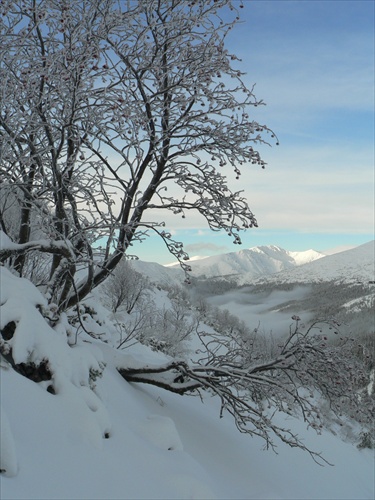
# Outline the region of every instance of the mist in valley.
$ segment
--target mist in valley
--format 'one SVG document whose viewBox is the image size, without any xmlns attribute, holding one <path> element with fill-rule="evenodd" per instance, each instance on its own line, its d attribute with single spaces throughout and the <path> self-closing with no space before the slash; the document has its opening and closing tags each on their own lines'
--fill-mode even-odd
<svg viewBox="0 0 375 500">
<path fill-rule="evenodd" d="M 209 304 L 227 310 L 244 322 L 251 331 L 256 328 L 259 333 L 270 334 L 277 337 L 286 335 L 289 331 L 289 327 L 293 323 L 292 316 L 297 315 L 301 318 L 302 322 L 308 325 L 317 320 L 329 320 L 334 318 L 341 324 L 340 331 L 346 335 L 374 335 L 373 309 L 374 305 L 374 289 L 360 284 L 347 286 L 341 283 L 333 282 L 323 282 L 325 283 L 301 284 L 264 284 L 239 287 L 234 287 L 220 294 L 207 294 L 206 299 Z"/>
<path fill-rule="evenodd" d="M 221 309 L 226 309 L 241 320 L 245 322 L 246 326 L 251 330 L 256 328 L 259 333 L 270 334 L 278 336 L 283 336 L 289 332 L 289 328 L 293 321 L 291 318 L 294 314 L 298 314 L 305 323 L 313 318 L 313 314 L 307 310 L 301 310 L 298 304 L 299 301 L 307 297 L 313 288 L 309 285 L 298 285 L 289 290 L 258 290 L 253 286 L 248 286 L 234 289 L 222 294 L 208 296 L 206 300 L 208 303 Z"/>
</svg>

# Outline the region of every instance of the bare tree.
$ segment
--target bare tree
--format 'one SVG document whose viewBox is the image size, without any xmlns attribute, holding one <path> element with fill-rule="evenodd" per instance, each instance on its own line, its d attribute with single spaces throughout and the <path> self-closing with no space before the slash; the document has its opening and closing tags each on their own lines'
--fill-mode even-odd
<svg viewBox="0 0 375 500">
<path fill-rule="evenodd" d="M 238 14 L 230 0 L 200 1 L 188 4 L 183 0 L 140 0 L 124 3 L 113 0 L 92 0 L 83 2 L 46 0 L 9 1 L 2 5 L 0 58 L 1 62 L 0 154 L 1 190 L 16 194 L 21 214 L 16 242 L 18 246 L 0 253 L 0 258 L 10 260 L 15 269 L 23 276 L 26 254 L 38 250 L 51 256 L 49 275 L 49 301 L 58 304 L 60 310 L 73 306 L 106 278 L 117 265 L 135 239 L 142 239 L 148 231 L 156 231 L 182 265 L 187 256 L 180 243 L 173 240 L 158 216 L 144 217 L 154 209 L 169 210 L 181 218 L 192 210 L 199 211 L 212 230 L 224 230 L 240 244 L 240 230 L 257 225 L 256 221 L 240 191 L 231 192 L 222 169 L 231 168 L 238 179 L 241 165 L 250 164 L 266 166 L 254 146 L 265 142 L 264 135 L 275 136 L 267 127 L 251 119 L 251 108 L 262 104 L 244 84 L 234 56 L 225 49 L 225 38 L 238 20 Z M 33 211 L 44 237 L 36 243 L 30 236 L 30 220 Z M 97 256 L 96 248 L 99 238 L 105 250 Z M 9 233 L 7 225 L 2 223 L 2 230 Z M 80 279 L 75 276 L 79 267 Z"/>
<path fill-rule="evenodd" d="M 148 286 L 149 286 L 148 280 L 140 273 L 134 270 L 129 262 L 123 259 L 118 265 L 104 284 L 104 291 L 110 303 L 112 311 L 116 312 L 122 305 L 128 314 L 130 314 L 139 300 L 144 296 Z"/>
<path fill-rule="evenodd" d="M 192 335 L 198 327 L 199 323 L 198 319 L 189 313 L 185 304 L 177 300 L 172 300 L 170 308 L 165 308 L 160 311 L 155 311 L 153 321 L 153 330 L 147 336 L 143 336 L 143 343 L 149 345 L 155 350 L 159 350 L 173 357 L 186 358 L 189 351 L 187 341 L 191 339 Z"/>
</svg>

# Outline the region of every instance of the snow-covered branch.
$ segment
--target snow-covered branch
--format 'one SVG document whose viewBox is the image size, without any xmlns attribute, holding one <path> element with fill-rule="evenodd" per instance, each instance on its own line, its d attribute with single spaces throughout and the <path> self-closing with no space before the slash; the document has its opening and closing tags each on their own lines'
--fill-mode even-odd
<svg viewBox="0 0 375 500">
<path fill-rule="evenodd" d="M 2 231 L 0 231 L 0 261 L 4 261 L 10 257 L 35 251 L 52 254 L 56 254 L 70 259 L 74 259 L 74 250 L 69 241 L 55 240 L 44 240 L 28 241 L 27 243 L 19 244 L 15 243 Z"/>
<path fill-rule="evenodd" d="M 319 432 L 323 425 L 319 398 L 327 399 L 331 410 L 339 418 L 347 410 L 355 412 L 367 394 L 363 391 L 366 379 L 362 365 L 349 353 L 353 347 L 354 339 L 344 337 L 338 346 L 328 339 L 327 328 L 332 336 L 338 335 L 338 325 L 334 322 L 326 323 L 322 321 L 316 322 L 306 331 L 300 325 L 299 318 L 295 318 L 295 324 L 288 337 L 278 347 L 278 353 L 270 358 L 256 348 L 250 338 L 240 340 L 232 335 L 200 334 L 206 348 L 199 353 L 204 355 L 197 361 L 188 362 L 175 360 L 161 366 L 119 367 L 118 371 L 128 381 L 155 385 L 179 394 L 206 391 L 219 397 L 221 404 L 221 414 L 226 411 L 232 415 L 238 428 L 242 432 L 262 436 L 267 446 L 275 447 L 272 434 L 290 445 L 307 450 L 317 462 L 325 461 L 319 454 L 307 449 L 297 436 L 275 424 L 272 417 L 277 410 L 290 414 L 299 413 L 306 423 Z M 370 424 L 374 413 L 373 404 L 368 400 L 361 413 L 361 421 Z M 258 360 L 261 355 L 263 360 Z"/>
</svg>

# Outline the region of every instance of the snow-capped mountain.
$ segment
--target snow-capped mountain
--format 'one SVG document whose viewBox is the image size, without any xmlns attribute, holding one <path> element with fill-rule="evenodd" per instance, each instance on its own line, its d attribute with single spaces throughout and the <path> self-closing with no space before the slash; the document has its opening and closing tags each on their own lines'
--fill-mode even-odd
<svg viewBox="0 0 375 500">
<path fill-rule="evenodd" d="M 212 278 L 221 277 L 233 280 L 239 285 L 264 282 L 271 283 L 308 283 L 332 281 L 351 283 L 358 282 L 367 284 L 375 280 L 374 271 L 374 261 L 375 257 L 374 240 L 358 247 L 328 256 L 314 250 L 299 252 L 288 251 L 277 246 L 260 246 L 220 255 L 189 261 L 192 271 L 192 276 L 203 278 Z M 142 261 L 133 261 L 132 264 L 137 271 L 149 277 L 152 282 L 161 285 L 181 283 L 186 278 L 178 264 L 166 266 Z"/>
<path fill-rule="evenodd" d="M 218 277 L 230 277 L 242 284 L 245 276 L 247 281 L 251 281 L 255 278 L 262 276 L 280 272 L 287 269 L 293 269 L 297 266 L 325 257 L 325 255 L 314 250 L 310 250 L 301 252 L 290 252 L 279 247 L 271 245 L 272 246 L 260 246 L 229 253 L 197 259 L 193 258 L 188 262 L 192 270 L 191 274 L 196 277 L 203 277 L 207 278 Z M 162 266 L 156 263 L 152 263 L 141 261 L 133 261 L 132 266 L 139 272 L 148 276 L 151 281 L 162 285 L 168 283 L 181 282 L 184 278 L 184 274 L 180 268 L 178 263 Z"/>
<path fill-rule="evenodd" d="M 238 252 L 233 252 L 214 256 L 199 260 L 194 260 L 189 262 L 191 266 L 193 275 L 198 276 L 212 277 L 225 276 L 241 277 L 246 274 L 247 278 L 251 278 L 280 272 L 284 270 L 291 269 L 311 261 L 325 257 L 324 254 L 311 250 L 300 252 L 290 252 L 279 247 L 271 245 L 272 246 L 260 246 L 242 250 Z"/>
<path fill-rule="evenodd" d="M 312 283 L 333 281 L 347 283 L 359 283 L 368 284 L 375 281 L 375 240 L 354 248 L 322 258 L 291 269 L 283 270 L 276 274 L 260 278 L 257 282 L 278 283 Z"/>
</svg>

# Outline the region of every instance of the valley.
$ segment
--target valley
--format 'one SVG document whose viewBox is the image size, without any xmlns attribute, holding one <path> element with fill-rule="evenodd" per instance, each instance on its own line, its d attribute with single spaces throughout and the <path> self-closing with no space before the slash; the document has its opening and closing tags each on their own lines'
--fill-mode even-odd
<svg viewBox="0 0 375 500">
<path fill-rule="evenodd" d="M 361 246 L 332 255 L 326 256 L 313 250 L 306 252 L 289 252 L 276 246 L 264 246 L 192 261 L 192 284 L 187 286 L 182 285 L 184 276 L 183 272 L 175 266 L 161 266 L 157 264 L 137 261 L 131 262 L 135 269 L 149 277 L 150 281 L 161 286 L 184 286 L 192 296 L 204 298 L 211 305 L 230 312 L 244 322 L 250 330 L 257 329 L 265 334 L 284 335 L 289 331 L 292 316 L 297 313 L 306 323 L 321 319 L 336 319 L 341 325 L 342 332 L 348 335 L 374 335 L 375 286 L 372 282 L 375 278 L 374 261 L 375 249 L 373 241 Z"/>
</svg>

